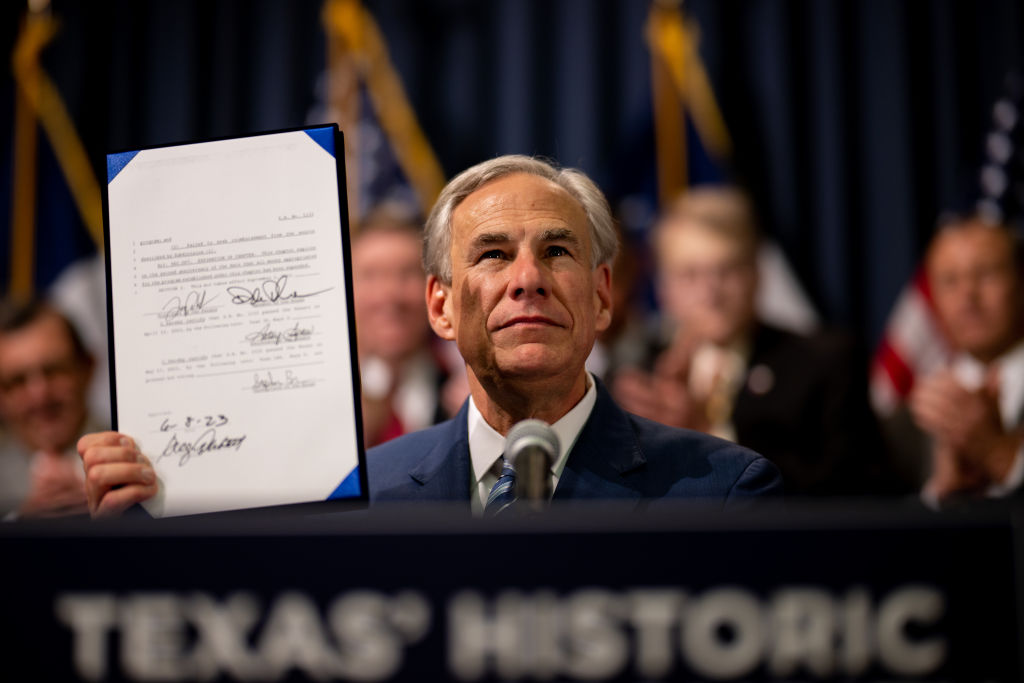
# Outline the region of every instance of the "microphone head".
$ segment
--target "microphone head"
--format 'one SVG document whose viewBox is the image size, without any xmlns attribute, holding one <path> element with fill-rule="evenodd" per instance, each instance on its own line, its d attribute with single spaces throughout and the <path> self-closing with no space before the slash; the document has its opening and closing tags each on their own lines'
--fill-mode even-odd
<svg viewBox="0 0 1024 683">
<path fill-rule="evenodd" d="M 520 453 L 534 449 L 539 449 L 545 452 L 552 461 L 556 460 L 559 453 L 559 440 L 557 435 L 547 422 L 537 419 L 526 419 L 515 424 L 507 434 L 505 445 L 505 453 L 512 461 L 514 466 L 517 457 Z"/>
</svg>

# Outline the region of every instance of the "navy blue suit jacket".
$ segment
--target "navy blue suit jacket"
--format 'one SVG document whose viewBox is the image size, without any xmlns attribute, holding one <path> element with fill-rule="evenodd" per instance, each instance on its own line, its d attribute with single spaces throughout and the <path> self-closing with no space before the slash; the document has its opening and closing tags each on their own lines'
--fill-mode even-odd
<svg viewBox="0 0 1024 683">
<path fill-rule="evenodd" d="M 554 493 L 553 500 L 586 499 L 642 502 L 657 499 L 706 499 L 725 505 L 755 496 L 781 492 L 782 481 L 778 470 L 770 461 L 738 445 L 695 431 L 672 428 L 622 411 L 598 380 L 596 404 L 571 451 Z M 469 501 L 471 478 L 467 420 L 468 400 L 455 418 L 424 430 L 403 436 L 367 451 L 368 479 L 371 503 L 390 501 Z"/>
</svg>

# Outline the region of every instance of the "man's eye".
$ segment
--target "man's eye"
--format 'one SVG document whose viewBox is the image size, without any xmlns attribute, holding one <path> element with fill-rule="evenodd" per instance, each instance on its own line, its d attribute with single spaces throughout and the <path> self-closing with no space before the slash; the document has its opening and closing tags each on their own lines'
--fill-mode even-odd
<svg viewBox="0 0 1024 683">
<path fill-rule="evenodd" d="M 480 257 L 481 260 L 488 259 L 502 259 L 505 257 L 504 253 L 500 250 L 494 249 L 496 250 L 489 250 L 482 253 Z"/>
<path fill-rule="evenodd" d="M 547 248 L 547 256 L 566 256 L 571 254 L 565 247 L 557 245 L 552 245 Z"/>
</svg>

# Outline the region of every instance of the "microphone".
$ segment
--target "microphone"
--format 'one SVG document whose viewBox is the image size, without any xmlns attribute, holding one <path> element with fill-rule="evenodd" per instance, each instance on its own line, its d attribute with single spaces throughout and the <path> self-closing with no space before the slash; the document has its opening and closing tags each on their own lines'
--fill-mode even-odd
<svg viewBox="0 0 1024 683">
<path fill-rule="evenodd" d="M 517 499 L 533 510 L 538 511 L 544 508 L 551 496 L 551 479 L 550 470 L 559 452 L 559 440 L 553 429 L 544 421 L 537 419 L 528 419 L 516 423 L 507 434 L 505 445 L 505 456 L 509 458 L 516 473 L 516 485 Z"/>
</svg>

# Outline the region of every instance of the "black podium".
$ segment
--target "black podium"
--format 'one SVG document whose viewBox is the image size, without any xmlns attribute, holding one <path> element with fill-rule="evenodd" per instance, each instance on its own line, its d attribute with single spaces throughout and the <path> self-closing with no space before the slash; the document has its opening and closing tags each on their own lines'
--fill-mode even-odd
<svg viewBox="0 0 1024 683">
<path fill-rule="evenodd" d="M 586 680 L 811 681 L 1022 681 L 1019 577 L 1022 542 L 1018 510 L 1001 506 L 941 515 L 911 506 L 844 501 L 822 506 L 776 505 L 727 514 L 692 504 L 638 512 L 606 505 L 557 508 L 536 516 L 485 521 L 470 518 L 462 508 L 399 507 L 283 518 L 257 514 L 155 521 L 14 523 L 0 527 L 4 598 L 0 621 L 3 680 L 260 681 L 297 680 L 394 681 Z"/>
</svg>

